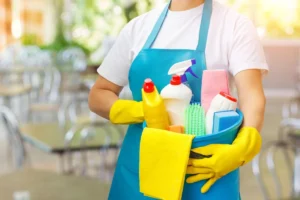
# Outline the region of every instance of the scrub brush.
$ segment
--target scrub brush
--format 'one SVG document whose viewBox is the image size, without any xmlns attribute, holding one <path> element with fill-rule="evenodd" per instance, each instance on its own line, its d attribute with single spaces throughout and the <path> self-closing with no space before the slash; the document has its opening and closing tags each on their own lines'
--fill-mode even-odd
<svg viewBox="0 0 300 200">
<path fill-rule="evenodd" d="M 206 135 L 206 131 L 205 124 L 206 126 L 205 113 L 205 109 L 201 106 L 199 104 L 198 109 L 198 111 L 200 114 L 199 113 L 200 117 L 198 123 L 198 133 L 199 135 L 197 136 L 204 136 Z"/>
<path fill-rule="evenodd" d="M 195 103 L 188 106 L 185 112 L 185 133 L 191 135 L 200 136 L 204 136 L 206 132 L 205 127 L 205 112 L 203 108 L 197 103 Z"/>
</svg>

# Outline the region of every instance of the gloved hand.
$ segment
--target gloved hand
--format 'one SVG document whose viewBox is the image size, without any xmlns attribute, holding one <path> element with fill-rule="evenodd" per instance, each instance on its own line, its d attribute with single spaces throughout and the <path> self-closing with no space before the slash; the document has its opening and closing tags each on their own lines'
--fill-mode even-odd
<svg viewBox="0 0 300 200">
<path fill-rule="evenodd" d="M 113 105 L 111 108 L 109 116 L 110 120 L 113 124 L 130 124 L 141 123 L 144 121 L 144 117 L 143 106 L 142 102 L 138 102 L 131 100 L 117 100 Z"/>
<path fill-rule="evenodd" d="M 186 182 L 191 183 L 197 182 L 203 180 L 209 179 L 201 189 L 201 193 L 206 193 L 215 182 L 223 176 L 226 175 L 239 167 L 252 160 L 259 152 L 261 147 L 262 141 L 261 137 L 259 133 L 255 128 L 249 127 L 243 127 L 239 132 L 235 140 L 231 145 L 225 144 L 214 144 L 203 147 L 192 149 L 194 152 L 205 155 L 213 155 L 209 158 L 199 159 L 190 159 L 188 165 L 187 174 L 195 174 L 188 178 Z"/>
</svg>

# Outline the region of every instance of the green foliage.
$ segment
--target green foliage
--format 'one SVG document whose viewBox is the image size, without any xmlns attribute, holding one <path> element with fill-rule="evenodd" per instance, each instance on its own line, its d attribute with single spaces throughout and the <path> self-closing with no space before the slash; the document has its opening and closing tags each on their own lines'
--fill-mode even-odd
<svg viewBox="0 0 300 200">
<path fill-rule="evenodd" d="M 61 18 L 64 8 L 63 0 L 53 0 L 55 3 L 57 15 L 57 19 L 60 19 L 57 25 L 57 34 L 54 41 L 49 45 L 41 47 L 55 51 L 59 51 L 68 47 L 81 47 L 88 56 L 100 47 L 104 38 L 107 36 L 117 36 L 124 25 L 137 16 L 146 12 L 155 7 L 154 0 L 73 0 L 74 4 L 70 14 L 73 22 L 67 26 Z M 293 23 L 288 24 L 279 19 L 288 17 L 275 9 L 268 10 L 267 7 L 262 7 L 262 2 L 256 5 L 250 0 L 227 0 L 227 4 L 234 7 L 244 14 L 251 18 L 255 16 L 255 21 L 256 25 L 265 30 L 266 37 L 280 38 L 285 37 L 300 37 L 300 12 L 296 13 L 295 19 Z M 27 35 L 23 37 L 23 44 L 33 44 L 38 42 L 36 37 L 33 35 Z M 71 38 L 66 38 L 65 35 L 71 35 Z M 297 10 L 300 10 L 300 4 L 299 2 Z M 275 12 L 279 12 L 276 17 Z M 160 0 L 165 2 L 168 0 Z M 258 2 L 264 0 L 257 0 Z"/>
<path fill-rule="evenodd" d="M 103 39 L 107 36 L 117 36 L 123 26 L 131 20 L 141 14 L 153 8 L 153 0 L 134 0 L 131 2 L 127 0 L 73 0 L 74 4 L 70 14 L 72 19 L 72 24 L 66 25 L 61 17 L 64 11 L 64 0 L 53 0 L 55 8 L 57 23 L 55 28 L 56 30 L 56 35 L 54 41 L 51 43 L 46 45 L 42 45 L 41 48 L 56 52 L 71 47 L 80 47 L 88 56 L 101 46 Z M 39 43 L 37 36 L 33 34 L 23 35 L 22 42 L 25 45 L 38 45 Z M 66 35 L 72 36 L 67 38 Z M 85 30 L 85 34 L 81 33 Z"/>
<path fill-rule="evenodd" d="M 82 35 L 74 34 L 74 37 L 72 38 L 72 42 L 80 45 L 91 53 L 98 49 L 100 47 L 103 40 L 106 36 L 117 36 L 124 25 L 134 18 L 143 13 L 153 8 L 153 0 L 136 0 L 128 3 L 128 0 L 124 1 L 125 0 L 75 0 L 75 9 L 72 14 L 73 14 L 73 23 L 69 30 L 72 33 L 81 32 L 79 31 L 83 30 L 87 33 Z"/>
<path fill-rule="evenodd" d="M 227 0 L 227 3 L 231 6 L 235 7 L 239 12 L 246 15 L 255 21 L 255 25 L 261 29 L 264 33 L 263 37 L 270 38 L 278 39 L 285 38 L 300 38 L 300 0 L 292 0 L 287 3 L 284 1 L 276 1 L 254 0 Z"/>
<path fill-rule="evenodd" d="M 25 45 L 34 45 L 38 44 L 38 42 L 37 35 L 35 34 L 24 34 L 21 39 L 22 44 Z"/>
<path fill-rule="evenodd" d="M 69 47 L 80 47 L 88 56 L 98 48 L 101 46 L 101 42 L 106 36 L 117 35 L 123 26 L 132 19 L 141 14 L 151 9 L 153 5 L 152 0 L 137 0 L 132 2 L 128 5 L 124 5 L 124 0 L 75 0 L 75 10 L 72 10 L 71 17 L 72 15 L 73 22 L 70 26 L 66 26 L 61 18 L 64 8 L 63 0 L 54 0 L 57 19 L 59 19 L 56 27 L 57 33 L 54 40 L 51 44 L 40 47 L 43 49 L 51 50 L 56 52 Z M 29 44 L 35 43 L 34 38 L 32 37 L 27 37 L 24 43 Z M 86 34 L 73 34 L 82 30 L 86 31 Z M 65 37 L 66 33 L 71 33 L 68 35 L 72 35 L 71 39 Z"/>
<path fill-rule="evenodd" d="M 84 45 L 79 44 L 75 41 L 69 41 L 71 42 L 66 41 L 63 35 L 57 35 L 55 39 L 51 44 L 47 45 L 41 45 L 40 48 L 42 49 L 49 50 L 55 52 L 57 52 L 67 48 L 76 47 L 80 48 L 81 49 L 85 52 L 86 55 L 88 55 L 92 52 L 91 51 L 83 46 Z"/>
<path fill-rule="evenodd" d="M 125 17 L 127 22 L 129 22 L 129 21 L 137 16 L 138 16 L 137 3 L 138 2 L 135 2 L 133 3 L 129 6 L 126 8 L 124 8 L 123 13 Z"/>
<path fill-rule="evenodd" d="M 80 44 L 76 41 L 70 40 L 72 41 L 67 41 L 64 35 L 64 24 L 61 18 L 61 16 L 63 12 L 63 0 L 54 0 L 55 5 L 56 9 L 56 17 L 58 20 L 58 22 L 56 26 L 56 35 L 54 40 L 51 44 L 45 45 L 40 46 L 41 49 L 49 50 L 52 51 L 57 52 L 67 48 L 75 47 L 79 47 L 80 48 L 84 51 L 86 55 L 89 55 L 91 53 L 90 49 L 86 48 L 85 46 Z"/>
</svg>

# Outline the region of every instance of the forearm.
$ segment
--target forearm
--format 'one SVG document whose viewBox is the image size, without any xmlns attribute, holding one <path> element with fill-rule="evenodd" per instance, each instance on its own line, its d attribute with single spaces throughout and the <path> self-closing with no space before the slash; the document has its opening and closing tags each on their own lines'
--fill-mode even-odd
<svg viewBox="0 0 300 200">
<path fill-rule="evenodd" d="M 241 91 L 239 95 L 239 98 L 240 108 L 244 115 L 243 127 L 253 127 L 257 129 L 260 132 L 262 128 L 264 120 L 265 104 L 266 100 L 264 95 L 263 90 L 255 90 L 251 91 Z"/>
<path fill-rule="evenodd" d="M 109 116 L 110 110 L 113 104 L 118 100 L 118 96 L 113 92 L 108 90 L 102 89 L 93 88 L 90 93 L 89 96 L 89 107 L 91 111 L 107 119 L 109 119 Z"/>
</svg>

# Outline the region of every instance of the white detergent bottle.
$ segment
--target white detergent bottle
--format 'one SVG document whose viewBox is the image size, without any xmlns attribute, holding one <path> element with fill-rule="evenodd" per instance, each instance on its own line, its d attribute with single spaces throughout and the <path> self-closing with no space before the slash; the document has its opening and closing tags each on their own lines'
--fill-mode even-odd
<svg viewBox="0 0 300 200">
<path fill-rule="evenodd" d="M 224 92 L 221 92 L 213 98 L 210 104 L 210 106 L 206 114 L 206 133 L 208 134 L 212 134 L 213 124 L 214 113 L 216 112 L 223 111 L 227 111 L 231 110 L 236 111 L 237 105 L 237 99 L 229 95 Z"/>
<path fill-rule="evenodd" d="M 173 75 L 172 79 L 168 85 L 162 89 L 161 94 L 161 96 L 164 100 L 165 106 L 169 116 L 170 124 L 171 125 L 177 125 L 184 126 L 185 116 L 184 117 L 185 110 L 190 103 L 192 96 L 192 92 L 190 88 L 185 85 L 181 83 L 181 77 L 177 75 Z"/>
</svg>

